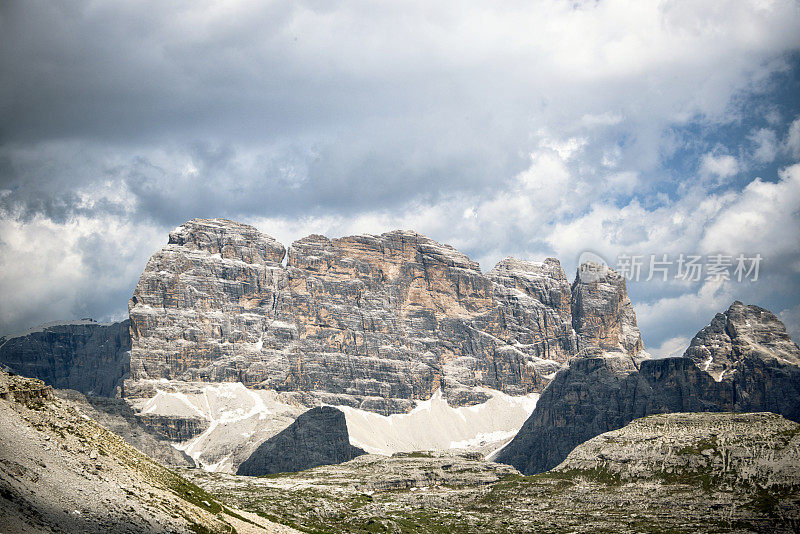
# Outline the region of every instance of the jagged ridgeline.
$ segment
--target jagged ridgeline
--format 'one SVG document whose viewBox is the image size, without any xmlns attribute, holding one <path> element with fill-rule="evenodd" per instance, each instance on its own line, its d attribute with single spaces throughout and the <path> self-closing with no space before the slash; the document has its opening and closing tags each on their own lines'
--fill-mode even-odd
<svg viewBox="0 0 800 534">
<path fill-rule="evenodd" d="M 124 376 L 129 372 L 130 351 L 131 345 L 129 321 L 107 324 L 98 323 L 90 319 L 43 325 L 18 334 L 0 338 L 0 363 L 22 376 L 35 377 L 56 388 L 76 390 L 86 394 L 107 397 L 117 396 L 121 391 Z"/>
<path fill-rule="evenodd" d="M 497 461 L 512 465 L 525 474 L 539 473 L 555 467 L 578 445 L 604 432 L 621 428 L 635 419 L 654 414 L 678 412 L 773 412 L 800 423 L 800 348 L 790 339 L 783 324 L 768 310 L 736 301 L 725 313 L 717 314 L 710 324 L 695 336 L 683 357 L 632 362 L 629 358 L 597 349 L 587 349 L 571 360 L 567 368 L 559 372 L 540 398 L 534 411 L 515 437 L 497 456 Z"/>
<path fill-rule="evenodd" d="M 571 287 L 557 259 L 536 263 L 507 258 L 483 275 L 477 263 L 453 248 L 410 231 L 329 239 L 315 234 L 295 242 L 286 250 L 280 243 L 252 227 L 223 219 L 194 219 L 171 231 L 168 244 L 151 257 L 130 301 L 131 373 L 125 385 L 126 397 L 151 396 L 159 379 L 199 382 L 241 382 L 247 386 L 287 392 L 312 392 L 317 401 L 386 413 L 406 413 L 416 401 L 429 399 L 439 388 L 452 405 L 467 405 L 487 401 L 487 395 L 475 387 L 483 386 L 517 396 L 543 390 L 559 367 L 585 346 L 597 345 L 635 357 L 644 349 L 623 278 L 607 268 L 593 266 L 596 275 L 584 282 L 580 276 Z"/>
</svg>

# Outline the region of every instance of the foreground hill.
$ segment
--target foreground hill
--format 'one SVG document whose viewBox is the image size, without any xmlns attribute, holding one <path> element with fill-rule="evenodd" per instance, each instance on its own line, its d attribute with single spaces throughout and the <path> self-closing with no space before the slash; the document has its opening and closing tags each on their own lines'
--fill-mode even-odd
<svg viewBox="0 0 800 534">
<path fill-rule="evenodd" d="M 476 455 L 421 452 L 384 457 L 366 455 L 340 465 L 320 467 L 298 473 L 257 478 L 192 471 L 187 475 L 209 492 L 240 507 L 312 532 L 400 532 L 404 533 L 533 532 L 747 532 L 757 531 L 790 532 L 800 527 L 800 425 L 773 414 L 698 413 L 657 415 L 637 420 L 619 430 L 609 432 L 577 447 L 559 467 L 550 472 L 524 478 L 509 466 L 483 461 Z"/>
<path fill-rule="evenodd" d="M 244 517 L 227 509 L 205 492 L 131 447 L 120 438 L 85 416 L 67 401 L 55 398 L 50 387 L 37 380 L 0 373 L 0 513 L 0 524 L 4 533 L 29 532 L 101 533 L 126 532 L 267 532 L 275 530 L 266 521 Z"/>
</svg>

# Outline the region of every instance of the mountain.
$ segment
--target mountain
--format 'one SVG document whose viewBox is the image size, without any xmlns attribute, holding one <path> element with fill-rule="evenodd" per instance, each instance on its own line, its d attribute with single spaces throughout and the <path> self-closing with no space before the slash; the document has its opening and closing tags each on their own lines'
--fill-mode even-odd
<svg viewBox="0 0 800 534">
<path fill-rule="evenodd" d="M 194 532 L 228 533 L 237 530 L 244 532 L 273 532 L 273 524 L 254 516 L 238 514 L 198 487 L 144 455 L 82 413 L 69 401 L 54 397 L 51 388 L 38 380 L 12 376 L 0 371 L 0 461 L 0 522 L 3 532 L 109 533 Z"/>
<path fill-rule="evenodd" d="M 171 231 L 168 244 L 151 257 L 129 303 L 132 336 L 131 379 L 126 381 L 125 396 L 146 398 L 155 394 L 160 379 L 194 382 L 242 382 L 245 386 L 300 393 L 307 401 L 355 407 L 384 414 L 408 412 L 418 400 L 427 400 L 439 389 L 454 407 L 484 402 L 488 397 L 475 388 L 482 386 L 518 396 L 542 390 L 562 364 L 576 354 L 578 345 L 597 341 L 635 355 L 643 348 L 623 279 L 610 270 L 604 271 L 593 281 L 569 283 L 557 259 L 536 263 L 508 258 L 483 275 L 476 263 L 453 248 L 408 230 L 331 239 L 316 234 L 296 241 L 289 249 L 250 226 L 222 219 L 194 219 Z"/>
<path fill-rule="evenodd" d="M 123 394 L 135 418 L 122 416 L 118 405 L 89 399 L 96 416 L 113 419 L 116 430 L 133 444 L 155 452 L 158 447 L 137 439 L 145 433 L 159 441 L 169 440 L 205 468 L 232 472 L 266 439 L 286 428 L 300 413 L 321 403 L 341 407 L 361 447 L 373 452 L 406 452 L 417 447 L 445 448 L 456 445 L 490 453 L 513 436 L 532 410 L 539 393 L 581 346 L 596 344 L 639 358 L 645 354 L 623 278 L 607 268 L 587 263 L 570 284 L 557 259 L 534 262 L 506 258 L 484 274 L 465 254 L 414 232 L 404 231 L 331 239 L 313 234 L 287 248 L 252 227 L 223 219 L 194 219 L 171 231 L 167 245 L 151 257 L 129 302 L 130 320 L 111 328 L 86 321 L 47 328 L 9 341 L 0 355 L 15 371 L 43 378 L 54 386 L 74 388 L 94 396 Z M 101 375 L 109 386 L 94 387 Z M 115 360 L 104 355 L 113 346 Z M 186 459 L 159 457 L 170 462 Z"/>
<path fill-rule="evenodd" d="M 16 373 L 24 376 L 35 377 L 56 388 L 77 390 L 83 393 L 109 397 L 118 394 L 123 384 L 123 377 L 128 372 L 131 344 L 128 320 L 104 325 L 88 319 L 78 321 L 44 325 L 20 334 L 0 338 L 0 363 Z"/>
<path fill-rule="evenodd" d="M 541 396 L 534 411 L 515 437 L 496 457 L 496 461 L 512 465 L 525 474 L 539 473 L 555 467 L 578 445 L 599 434 L 620 428 L 634 419 L 653 414 L 680 412 L 714 412 L 725 411 L 750 412 L 771 411 L 794 421 L 800 421 L 800 350 L 788 337 L 784 326 L 772 313 L 756 306 L 747 306 L 737 301 L 723 314 L 718 314 L 712 323 L 697 334 L 683 357 L 637 361 L 623 352 L 607 352 L 599 348 L 586 349 L 570 361 L 567 368 L 559 372 Z M 718 373 L 711 367 L 716 361 Z"/>
<path fill-rule="evenodd" d="M 240 465 L 237 471 L 238 475 L 259 476 L 284 472 L 294 472 L 324 465 L 337 464 L 351 460 L 366 453 L 361 449 L 351 445 L 344 413 L 331 406 L 314 407 L 299 416 L 289 427 L 262 443 L 247 460 Z"/>
</svg>

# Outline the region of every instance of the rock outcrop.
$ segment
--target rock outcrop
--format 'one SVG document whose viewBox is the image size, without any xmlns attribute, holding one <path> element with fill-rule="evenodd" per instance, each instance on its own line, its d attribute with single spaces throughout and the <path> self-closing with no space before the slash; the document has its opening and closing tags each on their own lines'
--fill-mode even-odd
<svg viewBox="0 0 800 534">
<path fill-rule="evenodd" d="M 55 390 L 55 396 L 68 402 L 84 414 L 101 425 L 119 436 L 142 453 L 164 465 L 182 467 L 195 467 L 195 463 L 189 456 L 173 447 L 170 442 L 154 430 L 142 422 L 124 399 L 93 396 L 86 396 L 79 392 L 72 390 Z"/>
<path fill-rule="evenodd" d="M 47 325 L 33 329 L 20 335 L 0 338 L 0 362 L 13 372 L 24 376 L 38 378 L 56 388 L 77 390 L 83 393 L 101 396 L 115 396 L 123 385 L 123 377 L 128 372 L 131 344 L 128 320 L 106 325 L 86 319 L 67 323 Z"/>
<path fill-rule="evenodd" d="M 361 448 L 351 446 L 344 413 L 333 407 L 324 406 L 314 408 L 302 414 L 286 429 L 262 443 L 249 458 L 240 465 L 237 471 L 237 475 L 256 476 L 286 472 L 295 472 L 323 465 L 337 464 L 351 460 L 365 453 Z"/>
<path fill-rule="evenodd" d="M 781 362 L 800 366 L 800 349 L 790 338 L 783 323 L 770 311 L 757 306 L 748 306 L 736 300 L 726 312 L 717 314 L 708 326 L 699 331 L 692 341 L 684 356 L 691 359 L 699 366 L 719 381 L 740 362 L 750 355 L 758 355 L 763 359 L 776 359 Z"/>
<path fill-rule="evenodd" d="M 746 345 L 743 341 L 729 343 L 726 350 L 717 351 L 715 358 L 728 363 L 727 370 L 721 380 L 716 379 L 695 362 L 709 360 L 704 354 L 696 356 L 708 334 L 708 327 L 699 333 L 684 357 L 637 361 L 624 352 L 607 353 L 599 349 L 587 349 L 569 362 L 569 367 L 559 372 L 540 398 L 534 411 L 515 437 L 496 457 L 497 461 L 512 465 L 525 474 L 539 473 L 555 467 L 579 444 L 601 433 L 620 428 L 634 419 L 653 414 L 680 412 L 717 412 L 721 411 L 754 412 L 767 411 L 776 413 L 794 421 L 800 421 L 800 366 L 790 363 L 800 355 L 800 349 L 785 337 L 785 328 L 772 314 L 760 308 L 736 303 L 714 321 L 739 323 L 739 317 L 749 317 L 748 333 L 741 329 L 734 339 L 743 335 L 748 341 L 747 350 L 736 352 L 732 347 Z"/>
<path fill-rule="evenodd" d="M 154 395 L 154 381 L 162 378 L 189 381 L 239 381 L 249 387 L 308 393 L 318 402 L 351 406 L 386 414 L 407 412 L 417 400 L 427 400 L 439 388 L 452 405 L 471 405 L 487 399 L 474 388 L 483 385 L 515 396 L 542 390 L 559 367 L 577 352 L 580 333 L 584 346 L 595 341 L 619 347 L 633 354 L 642 348 L 623 280 L 610 271 L 604 274 L 606 282 L 570 286 L 557 259 L 538 263 L 506 259 L 484 276 L 475 262 L 451 247 L 408 231 L 330 239 L 315 234 L 294 242 L 285 255 L 282 245 L 247 225 L 221 219 L 195 219 L 171 232 L 168 245 L 150 259 L 130 302 L 132 345 L 131 378 L 126 384 L 126 396 Z M 594 317 L 599 313 L 616 317 Z"/>
<path fill-rule="evenodd" d="M 606 266 L 588 262 L 579 266 L 572 288 L 572 323 L 577 336 L 577 346 L 579 350 L 589 347 L 598 347 L 607 351 L 621 351 L 638 358 L 644 347 L 637 324 L 633 306 L 627 294 L 625 278 Z"/>
<path fill-rule="evenodd" d="M 554 471 L 558 473 L 581 472 L 619 479 L 623 483 L 648 480 L 677 481 L 689 484 L 693 479 L 699 484 L 712 484 L 719 489 L 745 485 L 754 488 L 767 488 L 779 486 L 800 488 L 800 425 L 773 413 L 676 413 L 651 416 L 635 420 L 621 429 L 602 434 L 576 447 Z"/>
</svg>

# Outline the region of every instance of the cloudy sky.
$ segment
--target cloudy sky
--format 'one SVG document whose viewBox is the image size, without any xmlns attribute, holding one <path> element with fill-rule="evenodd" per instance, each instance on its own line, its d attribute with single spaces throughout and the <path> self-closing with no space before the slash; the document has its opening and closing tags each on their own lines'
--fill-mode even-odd
<svg viewBox="0 0 800 534">
<path fill-rule="evenodd" d="M 800 337 L 800 3 L 791 0 L 581 1 L 361 1 L 47 1 L 29 0 L 0 3 L 0 334 L 48 321 L 90 316 L 103 321 L 125 317 L 127 301 L 149 256 L 166 242 L 168 230 L 193 217 L 225 217 L 252 224 L 286 244 L 313 232 L 333 237 L 411 228 L 466 252 L 487 270 L 506 255 L 531 259 L 558 256 L 571 278 L 583 252 L 595 252 L 615 267 L 623 254 L 643 258 L 643 277 L 628 284 L 648 349 L 657 356 L 680 350 L 697 330 L 736 299 L 770 308 Z M 680 254 L 700 256 L 706 269 L 710 255 L 762 257 L 758 279 L 688 281 L 659 275 L 645 280 L 650 256 L 676 261 Z"/>
</svg>

